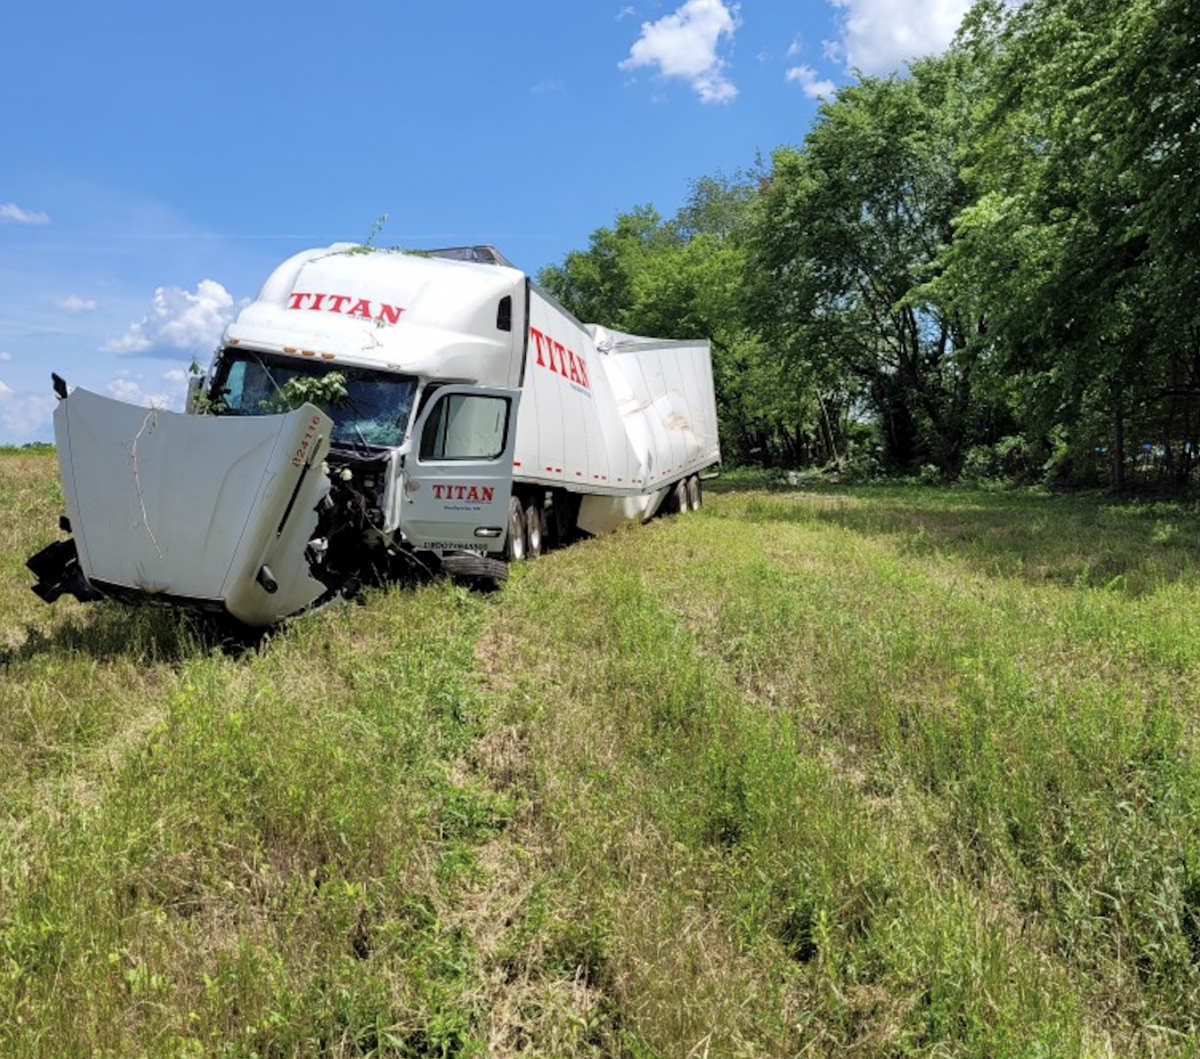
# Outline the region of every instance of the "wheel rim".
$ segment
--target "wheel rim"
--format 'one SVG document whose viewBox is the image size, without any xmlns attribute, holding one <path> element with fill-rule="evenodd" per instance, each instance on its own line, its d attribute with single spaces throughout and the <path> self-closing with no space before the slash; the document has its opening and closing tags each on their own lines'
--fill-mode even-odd
<svg viewBox="0 0 1200 1059">
<path fill-rule="evenodd" d="M 530 505 L 525 512 L 525 523 L 527 550 L 527 557 L 536 558 L 542 553 L 543 547 L 542 518 L 540 510 L 534 505 Z"/>
<path fill-rule="evenodd" d="M 514 499 L 510 505 L 508 525 L 508 540 L 506 549 L 510 561 L 521 561 L 525 556 L 525 529 L 523 516 L 520 506 Z"/>
<path fill-rule="evenodd" d="M 675 489 L 676 501 L 676 506 L 679 513 L 683 514 L 689 512 L 689 499 L 688 490 L 686 482 L 681 480 L 677 485 Z"/>
</svg>

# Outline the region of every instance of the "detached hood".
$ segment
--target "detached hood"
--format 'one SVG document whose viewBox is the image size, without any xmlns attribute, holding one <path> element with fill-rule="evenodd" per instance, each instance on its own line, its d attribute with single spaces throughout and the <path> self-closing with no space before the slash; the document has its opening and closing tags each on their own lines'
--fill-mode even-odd
<svg viewBox="0 0 1200 1059">
<path fill-rule="evenodd" d="M 313 577 L 305 551 L 317 527 L 317 509 L 331 486 L 320 465 L 327 454 L 331 420 L 311 404 L 285 415 L 241 418 L 186 415 L 139 407 L 77 389 L 61 402 L 53 418 L 63 489 L 80 565 L 89 582 L 106 593 L 223 609 L 248 626 L 266 626 L 303 609 L 318 599 L 326 587 Z"/>
</svg>

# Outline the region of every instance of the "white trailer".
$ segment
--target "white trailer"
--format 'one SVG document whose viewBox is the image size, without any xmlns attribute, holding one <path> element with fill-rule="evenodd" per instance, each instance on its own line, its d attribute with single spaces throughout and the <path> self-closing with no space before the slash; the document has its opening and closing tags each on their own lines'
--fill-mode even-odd
<svg viewBox="0 0 1200 1059">
<path fill-rule="evenodd" d="M 192 385 L 186 414 L 141 408 L 68 387 L 56 376 L 55 434 L 71 535 L 30 558 L 38 595 L 156 601 L 222 612 L 246 626 L 261 627 L 355 590 L 363 580 L 440 567 L 457 576 L 500 579 L 509 560 L 536 555 L 551 543 L 700 505 L 700 473 L 720 461 L 709 343 L 644 338 L 581 323 L 489 246 L 405 254 L 346 244 L 299 253 L 274 270 L 256 300 L 227 328 L 208 373 Z"/>
</svg>

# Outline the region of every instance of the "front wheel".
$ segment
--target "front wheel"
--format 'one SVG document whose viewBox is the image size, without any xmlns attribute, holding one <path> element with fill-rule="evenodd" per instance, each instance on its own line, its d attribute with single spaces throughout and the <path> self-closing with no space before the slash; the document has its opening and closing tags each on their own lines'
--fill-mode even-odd
<svg viewBox="0 0 1200 1059">
<path fill-rule="evenodd" d="M 702 494 L 702 486 L 698 473 L 687 480 L 688 501 L 690 509 L 694 511 L 699 510 L 702 506 L 703 499 Z"/>
<path fill-rule="evenodd" d="M 510 562 L 520 561 L 526 557 L 526 542 L 524 514 L 520 502 L 516 497 L 511 497 L 509 503 L 507 537 L 504 551 L 505 559 Z"/>
</svg>

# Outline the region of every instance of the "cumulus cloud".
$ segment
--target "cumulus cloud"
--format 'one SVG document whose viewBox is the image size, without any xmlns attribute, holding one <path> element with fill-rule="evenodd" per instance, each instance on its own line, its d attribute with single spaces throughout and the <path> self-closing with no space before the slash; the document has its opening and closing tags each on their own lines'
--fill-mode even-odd
<svg viewBox="0 0 1200 1059">
<path fill-rule="evenodd" d="M 842 32 L 837 51 L 847 68 L 859 70 L 868 75 L 885 75 L 898 70 L 907 60 L 942 53 L 950 43 L 971 5 L 971 0 L 829 0 L 833 5 L 844 12 L 841 22 Z"/>
<path fill-rule="evenodd" d="M 157 289 L 150 308 L 142 320 L 131 325 L 124 334 L 105 343 L 102 351 L 123 354 L 141 353 L 155 355 L 171 355 L 177 353 L 190 355 L 211 350 L 218 342 L 220 334 L 234 314 L 234 299 L 219 282 L 206 279 L 199 283 L 194 293 L 175 287 Z"/>
<path fill-rule="evenodd" d="M 147 382 L 144 376 L 123 372 L 107 384 L 106 389 L 111 396 L 119 400 L 144 407 L 177 411 L 182 411 L 186 390 L 186 372 L 168 372 L 160 379 Z M 162 383 L 172 384 L 164 389 Z"/>
<path fill-rule="evenodd" d="M 787 69 L 785 76 L 786 81 L 799 83 L 806 97 L 817 99 L 832 97 L 836 89 L 835 83 L 827 78 L 822 78 L 811 66 L 801 65 Z"/>
<path fill-rule="evenodd" d="M 48 224 L 50 220 L 49 215 L 40 211 L 27 210 L 11 202 L 0 204 L 0 221 L 34 225 L 41 225 Z"/>
<path fill-rule="evenodd" d="M 0 380 L 0 433 L 18 443 L 31 439 L 39 432 L 44 433 L 52 419 L 57 400 L 53 395 L 19 393 Z"/>
<path fill-rule="evenodd" d="M 58 300 L 57 307 L 69 314 L 75 315 L 95 311 L 98 307 L 98 303 L 94 300 L 73 295 Z"/>
<path fill-rule="evenodd" d="M 630 71 L 646 67 L 656 68 L 661 77 L 684 79 L 705 103 L 729 102 L 737 96 L 737 88 L 725 75 L 725 61 L 717 51 L 724 37 L 731 39 L 740 24 L 738 4 L 729 7 L 721 0 L 688 0 L 674 12 L 656 21 L 641 24 L 641 35 L 631 48 L 629 57 L 618 64 L 620 69 Z"/>
</svg>

